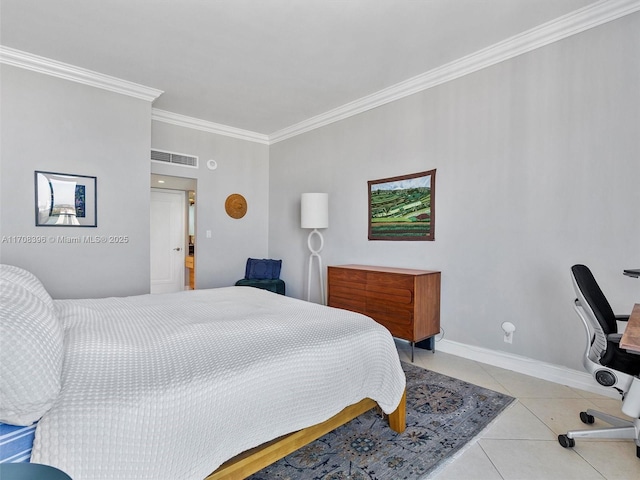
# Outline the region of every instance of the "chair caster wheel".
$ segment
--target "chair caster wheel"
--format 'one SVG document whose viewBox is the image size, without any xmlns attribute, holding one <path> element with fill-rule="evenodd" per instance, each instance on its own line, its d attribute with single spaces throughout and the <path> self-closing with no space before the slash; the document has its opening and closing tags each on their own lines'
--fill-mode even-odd
<svg viewBox="0 0 640 480">
<path fill-rule="evenodd" d="M 565 448 L 570 448 L 575 446 L 575 441 L 573 438 L 569 438 L 568 436 L 563 434 L 558 436 L 558 440 L 561 446 Z"/>
<path fill-rule="evenodd" d="M 586 413 L 588 412 L 580 412 L 580 418 L 583 423 L 588 424 L 593 424 L 595 420 L 594 418 L 595 417 Z"/>
</svg>

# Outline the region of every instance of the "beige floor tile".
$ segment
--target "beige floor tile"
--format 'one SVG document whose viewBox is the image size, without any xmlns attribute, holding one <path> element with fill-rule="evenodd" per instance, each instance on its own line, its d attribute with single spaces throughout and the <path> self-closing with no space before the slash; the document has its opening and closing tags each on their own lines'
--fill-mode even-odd
<svg viewBox="0 0 640 480">
<path fill-rule="evenodd" d="M 432 353 L 429 351 L 415 355 L 415 364 L 427 369 L 450 376 L 505 394 L 509 394 L 503 386 L 498 382 L 484 369 L 480 363 L 452 355 L 441 352 Z"/>
<path fill-rule="evenodd" d="M 498 376 L 501 374 L 509 372 L 516 373 L 512 371 L 504 368 L 489 364 L 484 364 L 480 363 L 480 365 L 490 373 L 493 375 Z"/>
<path fill-rule="evenodd" d="M 490 372 L 494 378 L 505 387 L 510 394 L 516 397 L 541 398 L 583 398 L 572 389 L 566 386 L 543 380 L 534 377 L 503 369 L 494 369 Z"/>
<path fill-rule="evenodd" d="M 558 437 L 552 430 L 522 404 L 518 400 L 498 417 L 481 435 L 482 438 L 497 439 L 519 439 L 554 440 Z"/>
<path fill-rule="evenodd" d="M 463 452 L 459 457 L 442 469 L 427 477 L 428 479 L 447 480 L 461 480 L 465 479 L 484 480 L 502 480 L 501 476 L 482 449 L 478 444 L 474 444 Z"/>
<path fill-rule="evenodd" d="M 640 459 L 636 458 L 635 443 L 631 440 L 577 439 L 575 448 L 563 449 L 557 441 L 557 435 L 573 429 L 578 430 L 590 427 L 580 421 L 579 412 L 590 408 L 623 417 L 620 400 L 564 386 L 500 368 L 437 351 L 435 355 L 430 351 L 415 349 L 415 361 L 416 365 L 514 396 L 519 400 L 503 412 L 480 436 L 479 440 L 432 477 L 441 480 L 517 480 L 578 479 L 640 480 Z M 410 361 L 410 343 L 397 341 L 398 349 L 402 360 Z M 597 420 L 596 426 L 605 424 Z"/>
<path fill-rule="evenodd" d="M 636 455 L 636 448 L 635 443 L 631 440 L 625 441 L 601 442 L 583 442 L 577 441 L 573 450 L 587 461 L 607 479 L 626 480 L 636 480 L 640 479 L 640 459 Z"/>
<path fill-rule="evenodd" d="M 438 370 L 434 370 L 445 375 L 460 379 L 473 384 L 507 395 L 512 395 L 503 386 L 487 373 L 480 369 L 468 369 L 462 372 L 454 368 L 448 367 L 450 368 L 439 368 Z"/>
<path fill-rule="evenodd" d="M 518 400 L 555 433 L 556 435 L 565 433 L 569 430 L 577 430 L 589 427 L 580 420 L 579 413 L 589 408 L 594 408 L 595 406 L 585 399 L 549 398 L 521 398 Z"/>
<path fill-rule="evenodd" d="M 507 395 L 512 394 L 490 374 L 484 367 L 484 365 L 478 362 L 442 352 L 436 352 L 434 355 L 430 350 L 416 349 L 415 351 L 413 364 L 420 367 L 446 375 Z M 410 362 L 410 347 L 408 343 L 396 340 L 401 360 Z"/>
<path fill-rule="evenodd" d="M 617 399 L 614 397 L 610 397 L 596 393 L 588 391 L 582 390 L 580 390 L 576 388 L 572 388 L 573 391 L 578 395 L 583 398 L 590 399 Z"/>
<path fill-rule="evenodd" d="M 605 398 L 597 398 L 588 400 L 596 407 L 594 409 L 625 419 L 632 421 L 632 418 L 625 415 L 622 411 L 622 401 L 620 400 Z M 586 408 L 594 408 L 589 406 Z"/>
<path fill-rule="evenodd" d="M 479 443 L 504 480 L 553 480 L 557 479 L 568 480 L 586 480 L 595 479 L 601 480 L 605 478 L 592 466 L 579 455 L 570 449 L 564 449 L 556 441 L 522 440 L 496 440 L 482 438 Z"/>
</svg>

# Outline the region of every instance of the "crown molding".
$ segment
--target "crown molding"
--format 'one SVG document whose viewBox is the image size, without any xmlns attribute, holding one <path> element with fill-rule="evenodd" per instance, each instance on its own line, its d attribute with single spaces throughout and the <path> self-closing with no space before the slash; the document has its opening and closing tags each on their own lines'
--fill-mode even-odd
<svg viewBox="0 0 640 480">
<path fill-rule="evenodd" d="M 461 77 L 622 17 L 640 10 L 640 0 L 601 0 L 592 4 L 437 68 L 329 111 L 267 135 L 152 108 L 152 119 L 158 121 L 263 144 L 270 145 L 392 102 Z M 0 45 L 0 63 L 19 67 L 153 102 L 163 91 L 17 50 Z"/>
<path fill-rule="evenodd" d="M 269 139 L 268 135 L 258 133 L 207 121 L 183 115 L 154 108 L 152 108 L 152 120 L 208 132 L 222 135 L 258 143 L 269 145 Z"/>
<path fill-rule="evenodd" d="M 275 143 L 344 119 L 375 108 L 450 81 L 566 38 L 640 10 L 640 0 L 601 0 L 592 4 L 471 54 L 422 74 L 324 113 L 275 132 L 269 136 L 270 144 Z"/>
<path fill-rule="evenodd" d="M 95 87 L 121 94 L 152 102 L 161 95 L 163 91 L 124 80 L 68 64 L 0 45 L 0 63 L 22 68 L 44 74 Z"/>
</svg>

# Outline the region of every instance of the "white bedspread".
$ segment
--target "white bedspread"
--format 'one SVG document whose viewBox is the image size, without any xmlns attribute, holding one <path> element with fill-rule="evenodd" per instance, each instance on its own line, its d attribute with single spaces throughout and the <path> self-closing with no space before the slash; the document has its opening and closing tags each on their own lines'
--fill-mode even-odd
<svg viewBox="0 0 640 480">
<path fill-rule="evenodd" d="M 171 294 L 89 300 L 62 300 L 54 302 L 65 328 L 65 353 L 61 395 L 38 425 L 31 461 L 58 466 L 75 480 L 202 479 L 228 459 L 245 450 L 292 431 L 323 421 L 366 396 L 376 400 L 386 413 L 392 412 L 400 401 L 406 381 L 389 331 L 365 316 L 337 309 L 333 309 L 248 287 L 233 287 Z"/>
</svg>

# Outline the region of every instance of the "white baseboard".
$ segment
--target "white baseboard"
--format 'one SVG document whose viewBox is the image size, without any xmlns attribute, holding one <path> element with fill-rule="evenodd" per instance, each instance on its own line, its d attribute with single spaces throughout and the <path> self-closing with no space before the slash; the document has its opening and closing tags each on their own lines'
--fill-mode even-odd
<svg viewBox="0 0 640 480">
<path fill-rule="evenodd" d="M 503 368 L 552 382 L 617 399 L 621 398 L 617 391 L 597 384 L 590 374 L 564 367 L 505 352 L 497 351 L 443 339 L 436 343 L 436 352 L 439 351 L 487 364 Z"/>
</svg>

